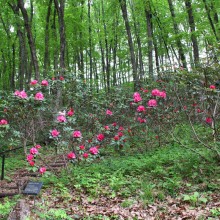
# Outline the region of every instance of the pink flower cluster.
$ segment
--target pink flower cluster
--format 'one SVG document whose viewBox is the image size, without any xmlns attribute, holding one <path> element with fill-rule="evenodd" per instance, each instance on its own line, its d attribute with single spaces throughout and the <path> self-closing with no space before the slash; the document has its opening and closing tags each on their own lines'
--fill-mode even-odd
<svg viewBox="0 0 220 220">
<path fill-rule="evenodd" d="M 210 85 L 210 87 L 209 88 L 213 90 L 217 89 L 216 88 L 216 86 L 214 85 Z"/>
<path fill-rule="evenodd" d="M 56 129 L 55 129 L 50 132 L 52 137 L 56 138 L 57 137 L 59 136 L 60 132 Z"/>
<path fill-rule="evenodd" d="M 138 117 L 137 120 L 141 123 L 146 123 L 146 119 L 144 119 L 140 117 Z"/>
<path fill-rule="evenodd" d="M 48 86 L 49 85 L 48 81 L 44 79 L 43 81 L 42 79 L 41 85 L 44 86 Z M 31 81 L 30 84 L 30 85 L 34 86 L 37 85 L 38 81 L 35 79 Z"/>
<path fill-rule="evenodd" d="M 104 140 L 105 137 L 104 134 L 98 134 L 97 136 L 97 140 L 100 141 Z"/>
<path fill-rule="evenodd" d="M 94 155 L 96 155 L 100 152 L 99 151 L 97 147 L 91 147 L 89 150 L 90 153 Z"/>
<path fill-rule="evenodd" d="M 44 100 L 44 94 L 43 96 L 42 92 L 38 92 L 37 94 L 36 92 L 35 99 L 36 100 L 40 101 Z"/>
<path fill-rule="evenodd" d="M 133 96 L 133 99 L 135 103 L 138 102 L 142 101 L 142 99 L 139 93 L 137 92 L 135 92 Z"/>
<path fill-rule="evenodd" d="M 7 125 L 8 123 L 8 121 L 4 119 L 1 119 L 0 121 L 0 125 Z"/>
<path fill-rule="evenodd" d="M 30 166 L 34 166 L 35 164 L 34 158 L 36 154 L 37 156 L 38 152 L 38 149 L 42 148 L 40 147 L 42 146 L 38 144 L 36 145 L 30 149 L 30 154 L 28 154 L 26 158 L 29 163 Z M 40 170 L 38 171 L 42 174 L 40 171 Z"/>
<path fill-rule="evenodd" d="M 76 157 L 75 153 L 74 152 L 70 152 L 67 156 L 68 159 L 75 159 Z"/>
<path fill-rule="evenodd" d="M 70 109 L 67 113 L 68 116 L 70 117 L 74 115 L 74 111 L 73 108 L 70 108 Z"/>
<path fill-rule="evenodd" d="M 156 96 L 164 98 L 166 98 L 166 92 L 165 91 L 161 91 L 157 89 L 153 89 L 151 93 L 152 96 Z"/>
<path fill-rule="evenodd" d="M 61 122 L 66 122 L 66 117 L 63 115 L 58 115 L 57 117 L 57 121 L 63 123 Z"/>
<path fill-rule="evenodd" d="M 148 101 L 148 106 L 151 107 L 156 107 L 157 105 L 157 100 L 153 99 L 152 99 Z"/>
<path fill-rule="evenodd" d="M 112 114 L 112 110 L 111 112 L 108 108 L 106 111 L 106 115 L 112 116 L 113 112 Z"/>
<path fill-rule="evenodd" d="M 24 99 L 28 98 L 27 94 L 23 89 L 22 91 L 16 90 L 14 93 L 14 95 L 22 99 Z"/>
<path fill-rule="evenodd" d="M 74 138 L 82 138 L 82 135 L 80 131 L 74 131 L 72 135 Z"/>
</svg>

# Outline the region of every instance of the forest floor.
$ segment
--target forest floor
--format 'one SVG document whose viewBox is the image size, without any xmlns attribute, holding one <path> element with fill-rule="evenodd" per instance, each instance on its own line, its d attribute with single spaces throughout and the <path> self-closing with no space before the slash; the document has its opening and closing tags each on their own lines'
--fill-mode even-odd
<svg viewBox="0 0 220 220">
<path fill-rule="evenodd" d="M 43 187 L 39 195 L 35 196 L 20 194 L 16 196 L 11 196 L 0 199 L 0 219 L 8 219 L 9 213 L 17 212 L 20 216 L 25 212 L 30 215 L 26 220 L 47 219 L 124 219 L 162 220 L 195 219 L 201 220 L 203 219 L 216 220 L 220 218 L 220 195 L 219 191 L 220 181 L 220 170 L 218 162 L 214 161 L 209 164 L 191 152 L 178 147 L 168 146 L 159 151 L 147 152 L 133 156 L 127 155 L 122 157 L 118 156 L 104 159 L 91 164 L 86 163 L 79 165 L 70 164 L 59 173 L 59 167 L 54 175 L 55 170 L 51 170 L 49 175 L 41 176 L 36 175 L 24 168 L 20 168 L 22 163 L 15 164 L 11 158 L 6 167 L 7 174 L 5 180 L 0 182 L 0 189 L 7 188 L 9 192 L 16 192 L 18 185 L 22 188 L 23 184 L 30 180 L 43 182 Z M 62 164 L 60 159 L 55 160 L 49 165 L 57 163 Z M 18 204 L 22 201 L 23 206 Z"/>
</svg>

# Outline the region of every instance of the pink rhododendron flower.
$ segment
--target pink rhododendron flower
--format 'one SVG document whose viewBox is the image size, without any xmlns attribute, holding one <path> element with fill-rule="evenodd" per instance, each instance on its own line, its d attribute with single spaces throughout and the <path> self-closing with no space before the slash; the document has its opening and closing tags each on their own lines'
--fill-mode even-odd
<svg viewBox="0 0 220 220">
<path fill-rule="evenodd" d="M 98 154 L 99 152 L 97 148 L 98 147 L 91 147 L 89 150 L 90 153 L 94 155 Z"/>
<path fill-rule="evenodd" d="M 80 145 L 82 146 L 79 146 L 80 150 L 85 150 L 85 146 L 84 145 Z"/>
<path fill-rule="evenodd" d="M 144 106 L 143 105 L 139 105 L 141 106 L 138 106 L 137 110 L 138 112 L 142 112 L 146 110 Z"/>
<path fill-rule="evenodd" d="M 76 157 L 75 153 L 73 152 L 71 152 L 67 155 L 68 159 L 75 159 Z"/>
<path fill-rule="evenodd" d="M 41 147 L 42 146 L 38 144 L 36 145 L 35 146 L 36 149 L 40 149 Z"/>
<path fill-rule="evenodd" d="M 148 101 L 148 106 L 151 107 L 156 107 L 157 105 L 157 101 L 154 99 L 152 99 Z"/>
<path fill-rule="evenodd" d="M 52 137 L 56 137 L 61 133 L 56 129 L 52 130 L 51 133 Z"/>
<path fill-rule="evenodd" d="M 4 119 L 1 119 L 0 121 L 0 125 L 7 125 L 8 123 L 8 121 Z"/>
<path fill-rule="evenodd" d="M 141 119 L 143 118 L 139 117 L 136 119 L 141 123 L 146 123 L 146 119 Z"/>
<path fill-rule="evenodd" d="M 15 96 L 19 96 L 20 92 L 19 90 L 16 90 L 14 93 Z"/>
<path fill-rule="evenodd" d="M 214 85 L 210 85 L 210 87 L 209 88 L 213 90 L 217 89 L 216 88 L 216 86 Z"/>
<path fill-rule="evenodd" d="M 212 122 L 212 118 L 208 117 L 206 119 L 206 123 L 211 124 Z"/>
<path fill-rule="evenodd" d="M 63 78 L 65 77 L 61 76 L 58 78 L 62 81 L 65 79 Z"/>
<path fill-rule="evenodd" d="M 41 167 L 39 170 L 40 174 L 44 174 L 46 172 L 46 168 L 45 167 Z"/>
<path fill-rule="evenodd" d="M 69 117 L 70 115 L 70 117 L 74 115 L 74 111 L 73 108 L 70 108 L 70 109 L 67 114 Z"/>
<path fill-rule="evenodd" d="M 153 89 L 151 93 L 152 96 L 160 96 L 160 91 L 157 89 Z"/>
<path fill-rule="evenodd" d="M 30 149 L 30 154 L 34 154 L 32 155 L 38 154 L 38 150 L 34 147 Z"/>
<path fill-rule="evenodd" d="M 164 98 L 166 98 L 166 92 L 165 91 L 161 91 L 158 96 Z"/>
<path fill-rule="evenodd" d="M 202 112 L 201 109 L 197 109 L 197 113 L 201 113 Z"/>
<path fill-rule="evenodd" d="M 121 131 L 125 130 L 124 129 L 124 127 L 120 126 L 118 130 Z"/>
<path fill-rule="evenodd" d="M 112 111 L 111 111 L 107 109 L 106 111 L 106 115 L 110 115 L 111 116 L 113 114 Z"/>
<path fill-rule="evenodd" d="M 35 164 L 35 162 L 33 161 L 29 161 L 30 166 L 34 166 Z"/>
<path fill-rule="evenodd" d="M 183 106 L 183 109 L 186 110 L 187 108 L 187 106 Z"/>
<path fill-rule="evenodd" d="M 192 105 L 193 107 L 197 106 L 197 103 L 193 103 Z"/>
<path fill-rule="evenodd" d="M 134 102 L 138 102 L 142 101 L 142 99 L 139 93 L 137 92 L 135 92 L 133 96 Z"/>
<path fill-rule="evenodd" d="M 62 115 L 58 115 L 57 117 L 57 121 L 60 122 L 66 122 L 66 117 Z"/>
<path fill-rule="evenodd" d="M 30 85 L 35 85 L 39 82 L 36 80 L 32 80 L 30 83 Z"/>
<path fill-rule="evenodd" d="M 117 125 L 117 123 L 115 122 L 111 124 L 113 125 L 112 126 L 116 127 Z"/>
<path fill-rule="evenodd" d="M 110 130 L 109 126 L 104 126 L 105 130 Z"/>
<path fill-rule="evenodd" d="M 32 154 L 28 154 L 26 158 L 29 163 L 31 160 L 33 160 L 34 156 Z"/>
<path fill-rule="evenodd" d="M 39 93 L 36 93 L 35 98 L 35 100 L 39 100 L 40 101 L 44 100 L 44 96 L 41 92 L 37 92 Z"/>
<path fill-rule="evenodd" d="M 22 92 L 21 90 L 18 96 L 19 97 L 23 99 L 26 99 L 28 97 L 25 91 L 23 90 Z"/>
<path fill-rule="evenodd" d="M 97 140 L 100 141 L 104 140 L 104 138 L 105 138 L 103 134 L 98 134 L 97 136 Z"/>
<path fill-rule="evenodd" d="M 41 85 L 44 86 L 48 86 L 49 84 L 47 80 L 42 80 Z"/>
<path fill-rule="evenodd" d="M 79 131 L 74 131 L 72 135 L 74 138 L 81 138 L 82 136 L 81 132 Z"/>
<path fill-rule="evenodd" d="M 115 137 L 114 135 L 114 140 L 117 141 L 121 138 L 117 135 Z"/>
<path fill-rule="evenodd" d="M 118 132 L 118 136 L 121 137 L 123 136 L 123 133 L 122 132 Z"/>
<path fill-rule="evenodd" d="M 84 153 L 83 156 L 83 158 L 87 159 L 89 156 L 89 154 L 88 153 Z"/>
</svg>

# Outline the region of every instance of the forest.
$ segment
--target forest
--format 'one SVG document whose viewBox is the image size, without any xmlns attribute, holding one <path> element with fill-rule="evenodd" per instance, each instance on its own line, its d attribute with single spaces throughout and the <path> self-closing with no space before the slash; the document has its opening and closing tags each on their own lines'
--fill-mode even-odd
<svg viewBox="0 0 220 220">
<path fill-rule="evenodd" d="M 0 2 L 0 175 L 0 219 L 49 220 L 62 219 L 109 220 L 113 219 L 122 220 L 177 220 L 181 219 L 204 220 L 215 220 L 220 218 L 220 166 L 220 0 L 7 0 Z M 28 188 L 38 185 L 38 191 L 33 193 Z"/>
</svg>

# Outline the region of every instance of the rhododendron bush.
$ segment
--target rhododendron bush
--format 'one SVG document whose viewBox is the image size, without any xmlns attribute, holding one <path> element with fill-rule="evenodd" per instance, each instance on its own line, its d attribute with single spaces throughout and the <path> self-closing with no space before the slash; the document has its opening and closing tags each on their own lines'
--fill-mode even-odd
<svg viewBox="0 0 220 220">
<path fill-rule="evenodd" d="M 38 81 L 34 79 L 28 84 L 28 89 L 22 90 L 17 90 L 5 97 L 1 104 L 0 133 L 1 137 L 16 138 L 24 147 L 27 162 L 33 167 L 38 167 L 40 174 L 46 173 L 46 166 L 40 166 L 36 162 L 39 157 L 49 146 L 55 149 L 55 153 L 66 153 L 66 159 L 74 163 L 89 162 L 101 156 L 108 156 L 115 155 L 115 152 L 122 154 L 130 152 L 137 153 L 155 147 L 161 147 L 165 144 L 174 141 L 183 146 L 182 137 L 187 123 L 190 131 L 189 137 L 198 145 L 206 147 L 219 155 L 219 135 L 218 131 L 219 127 L 219 91 L 215 86 L 211 84 L 205 87 L 196 81 L 193 88 L 186 82 L 180 82 L 178 77 L 169 81 L 165 80 L 160 80 L 143 85 L 138 91 L 132 92 L 129 87 L 122 86 L 114 87 L 107 96 L 103 90 L 96 94 L 89 86 L 86 82 L 75 78 L 71 75 Z M 203 130 L 206 132 L 206 136 L 197 134 Z M 198 88 L 194 86 L 198 84 Z"/>
</svg>

